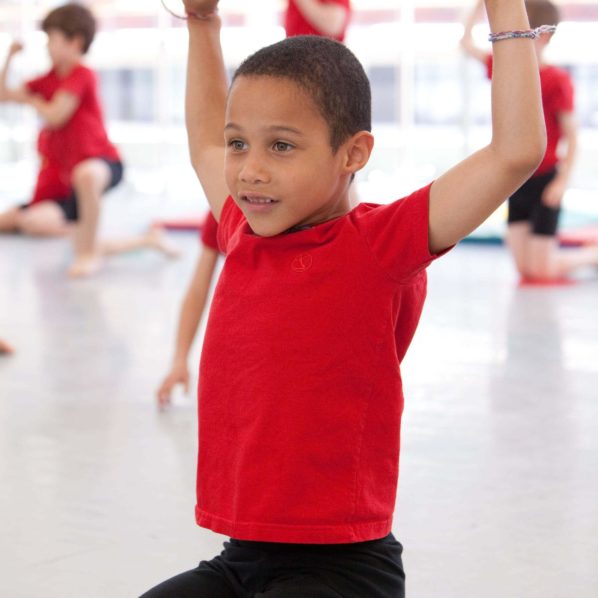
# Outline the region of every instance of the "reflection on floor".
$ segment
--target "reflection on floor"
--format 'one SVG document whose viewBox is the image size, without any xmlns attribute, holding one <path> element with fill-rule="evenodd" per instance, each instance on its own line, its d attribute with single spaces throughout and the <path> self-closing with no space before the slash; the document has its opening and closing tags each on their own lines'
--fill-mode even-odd
<svg viewBox="0 0 598 598">
<path fill-rule="evenodd" d="M 70 254 L 67 242 L 0 238 L 0 333 L 17 347 L 16 355 L 0 359 L 0 507 L 2 514 L 0 595 L 13 598 L 130 597 L 218 552 L 222 538 L 193 526 L 196 415 L 193 400 L 179 396 L 172 410 L 161 414 L 155 409 L 154 390 L 170 358 L 178 305 L 198 252 L 196 236 L 179 234 L 173 238 L 185 253 L 177 263 L 144 252 L 113 259 L 94 280 L 68 281 L 62 276 Z M 404 544 L 409 595 L 416 598 L 593 598 L 598 586 L 598 283 L 595 278 L 568 287 L 518 289 L 508 258 L 500 247 L 461 246 L 430 268 L 430 295 L 417 336 L 404 364 L 406 403 L 399 497 L 394 532 Z"/>
</svg>

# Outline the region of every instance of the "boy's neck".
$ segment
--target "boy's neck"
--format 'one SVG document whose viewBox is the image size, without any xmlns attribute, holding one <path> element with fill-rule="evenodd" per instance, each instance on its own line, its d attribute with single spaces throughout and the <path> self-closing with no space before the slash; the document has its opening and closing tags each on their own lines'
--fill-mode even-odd
<svg viewBox="0 0 598 598">
<path fill-rule="evenodd" d="M 75 67 L 76 68 L 80 63 L 82 56 L 78 56 L 66 61 L 62 62 L 58 64 L 54 64 L 54 68 L 57 74 L 61 77 L 65 77 L 69 75 Z"/>
</svg>

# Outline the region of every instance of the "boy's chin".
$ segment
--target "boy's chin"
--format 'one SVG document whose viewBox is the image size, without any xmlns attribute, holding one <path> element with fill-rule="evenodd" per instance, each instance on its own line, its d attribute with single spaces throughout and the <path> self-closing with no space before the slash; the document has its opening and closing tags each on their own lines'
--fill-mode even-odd
<svg viewBox="0 0 598 598">
<path fill-rule="evenodd" d="M 290 227 L 286 227 L 281 224 L 264 222 L 256 221 L 256 219 L 252 219 L 248 218 L 247 221 L 249 226 L 254 234 L 261 237 L 273 237 L 280 234 L 285 232 Z"/>
</svg>

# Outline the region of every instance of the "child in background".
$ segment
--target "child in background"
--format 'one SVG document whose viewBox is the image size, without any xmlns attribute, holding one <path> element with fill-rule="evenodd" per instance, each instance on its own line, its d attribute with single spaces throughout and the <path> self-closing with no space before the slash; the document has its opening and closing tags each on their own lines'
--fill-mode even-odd
<svg viewBox="0 0 598 598">
<path fill-rule="evenodd" d="M 160 231 L 155 229 L 136 239 L 101 244 L 96 241 L 101 199 L 104 192 L 118 185 L 123 175 L 123 166 L 118 151 L 108 138 L 103 121 L 95 73 L 81 62 L 95 38 L 96 24 L 94 16 L 86 7 L 76 3 L 70 3 L 53 10 L 43 19 L 42 28 L 48 37 L 48 52 L 52 65 L 51 71 L 28 82 L 22 87 L 14 89 L 7 88 L 7 76 L 13 57 L 23 49 L 19 42 L 11 44 L 4 67 L 0 72 L 0 101 L 10 101 L 33 106 L 45 124 L 37 137 L 41 164 L 33 197 L 27 204 L 10 209 L 0 214 L 0 232 L 13 233 L 17 232 L 37 236 L 61 236 L 72 232 L 74 251 L 74 260 L 69 270 L 70 275 L 76 277 L 91 274 L 99 267 L 102 256 L 143 247 L 158 249 L 169 255 L 173 253 L 164 240 Z"/>
<path fill-rule="evenodd" d="M 403 400 L 400 364 L 424 304 L 427 265 L 479 225 L 534 172 L 545 151 L 545 132 L 541 109 L 538 69 L 531 39 L 506 39 L 496 44 L 493 86 L 493 134 L 491 142 L 430 184 L 391 204 L 361 204 L 351 210 L 348 193 L 354 174 L 366 165 L 372 150 L 370 86 L 362 66 L 343 44 L 317 36 L 292 37 L 258 51 L 238 68 L 229 91 L 220 44 L 220 24 L 215 0 L 187 0 L 189 43 L 187 122 L 191 160 L 218 222 L 218 240 L 227 257 L 213 299 L 202 352 L 199 388 L 199 438 L 196 520 L 199 525 L 231 537 L 221 555 L 144 593 L 144 598 L 198 597 L 344 598 L 399 598 L 405 596 L 400 544 L 391 533 L 397 485 Z M 523 0 L 486 0 L 492 32 L 529 29 Z"/>
<path fill-rule="evenodd" d="M 172 390 L 178 384 L 182 384 L 185 392 L 189 393 L 189 381 L 188 356 L 204 310 L 219 256 L 217 237 L 217 223 L 210 211 L 205 220 L 201 233 L 202 248 L 193 277 L 185 295 L 181 309 L 178 323 L 175 352 L 170 371 L 163 380 L 157 392 L 158 407 L 163 408 L 170 404 Z"/>
<path fill-rule="evenodd" d="M 329 37 L 338 41 L 344 41 L 347 28 L 350 18 L 351 11 L 350 0 L 288 0 L 287 8 L 284 19 L 285 30 L 287 37 L 302 35 L 317 35 Z"/>
<path fill-rule="evenodd" d="M 569 181 L 577 151 L 577 126 L 574 110 L 574 92 L 573 83 L 567 71 L 545 62 L 544 54 L 552 35 L 546 34 L 535 39 L 534 44 L 540 69 L 541 92 L 547 135 L 547 151 L 539 167 L 530 179 L 509 198 L 507 243 L 518 271 L 523 279 L 546 281 L 561 279 L 577 268 L 598 263 L 598 246 L 560 251 L 558 247 L 557 231 L 562 200 Z M 466 53 L 486 66 L 489 77 L 492 77 L 493 64 L 492 55 L 476 45 L 472 36 L 472 29 L 483 12 L 483 0 L 478 0 L 467 19 L 461 44 Z M 557 25 L 560 20 L 558 8 L 548 0 L 527 0 L 526 7 L 531 28 L 539 27 L 544 24 Z"/>
</svg>

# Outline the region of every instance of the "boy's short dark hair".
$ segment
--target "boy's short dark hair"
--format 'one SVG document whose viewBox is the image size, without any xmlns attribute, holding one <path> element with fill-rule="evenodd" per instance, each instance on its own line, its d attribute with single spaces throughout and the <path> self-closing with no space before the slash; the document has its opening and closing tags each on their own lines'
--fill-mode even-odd
<svg viewBox="0 0 598 598">
<path fill-rule="evenodd" d="M 61 32 L 70 40 L 79 35 L 83 41 L 82 50 L 84 54 L 88 51 L 94 39 L 96 31 L 96 21 L 90 10 L 86 7 L 75 2 L 66 4 L 55 9 L 48 13 L 42 22 L 41 29 L 47 33 L 51 30 L 57 30 Z"/>
<path fill-rule="evenodd" d="M 233 83 L 238 77 L 267 76 L 287 79 L 294 82 L 304 89 L 312 99 L 323 117 L 329 125 L 331 146 L 334 153 L 351 135 L 364 130 L 371 131 L 371 93 L 369 81 L 362 66 L 352 52 L 339 42 L 317 36 L 295 36 L 263 48 L 249 57 L 242 63 L 233 76 Z"/>
<path fill-rule="evenodd" d="M 558 25 L 560 21 L 560 12 L 557 6 L 548 0 L 526 0 L 525 4 L 531 28 L 536 28 L 545 25 Z"/>
</svg>

